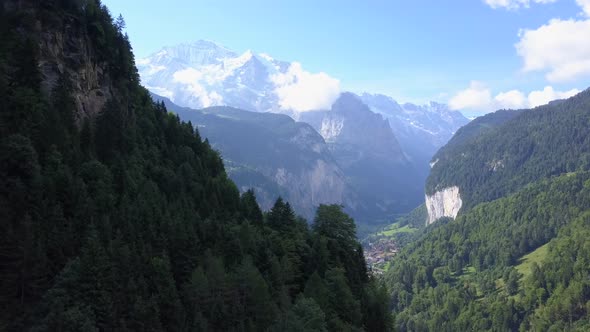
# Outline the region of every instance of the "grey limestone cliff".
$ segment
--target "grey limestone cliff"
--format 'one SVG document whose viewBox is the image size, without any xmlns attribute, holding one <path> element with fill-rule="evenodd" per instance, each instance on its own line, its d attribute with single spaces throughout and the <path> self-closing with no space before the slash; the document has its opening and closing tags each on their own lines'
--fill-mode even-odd
<svg viewBox="0 0 590 332">
<path fill-rule="evenodd" d="M 449 217 L 455 219 L 462 205 L 462 201 L 458 186 L 452 186 L 436 192 L 431 195 L 426 195 L 425 200 L 428 213 L 428 218 L 427 223 L 430 224 L 443 217 Z"/>
</svg>

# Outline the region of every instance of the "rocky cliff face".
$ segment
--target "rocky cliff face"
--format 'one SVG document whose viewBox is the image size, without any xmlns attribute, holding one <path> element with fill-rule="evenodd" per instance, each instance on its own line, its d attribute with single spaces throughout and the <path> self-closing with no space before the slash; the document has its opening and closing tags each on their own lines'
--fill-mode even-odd
<svg viewBox="0 0 590 332">
<path fill-rule="evenodd" d="M 291 169 L 281 168 L 274 170 L 274 180 L 279 186 L 285 190 L 285 199 L 294 202 L 301 212 L 308 217 L 312 217 L 314 209 L 321 204 L 344 204 L 352 201 L 346 197 L 348 194 L 344 176 L 339 168 L 334 164 L 321 159 L 317 159 L 310 168 L 295 170 Z"/>
<path fill-rule="evenodd" d="M 105 65 L 97 64 L 94 60 L 93 50 L 88 45 L 87 37 L 83 31 L 70 32 L 69 29 L 77 29 L 72 25 L 66 25 L 66 31 L 60 32 L 53 30 L 43 32 L 40 42 L 40 69 L 43 76 L 43 88 L 49 93 L 60 76 L 65 73 L 72 83 L 73 94 L 80 117 L 95 115 L 102 110 L 104 105 L 112 96 L 112 82 Z"/>
<path fill-rule="evenodd" d="M 81 18 L 68 15 L 61 16 L 52 20 L 43 20 L 44 14 L 36 15 L 36 21 L 32 24 L 40 37 L 37 41 L 39 45 L 38 64 L 42 77 L 41 85 L 43 92 L 49 95 L 62 75 L 68 77 L 72 87 L 72 95 L 76 103 L 77 114 L 78 120 L 85 117 L 94 115 L 101 111 L 104 105 L 113 95 L 113 81 L 109 74 L 109 68 L 104 62 L 98 61 L 97 53 L 93 46 L 85 26 L 79 22 Z M 44 6 L 39 6 L 36 1 L 22 0 L 7 0 L 2 2 L 3 9 L 8 12 L 12 11 L 37 12 Z M 54 20 L 64 20 L 62 22 Z"/>
<path fill-rule="evenodd" d="M 405 162 L 406 160 L 401 148 L 387 121 L 380 115 L 373 112 L 356 96 L 350 93 L 343 93 L 335 102 L 330 111 L 307 112 L 300 115 L 300 120 L 310 124 L 320 133 L 327 143 L 331 144 L 332 149 L 345 149 L 354 150 L 352 155 L 347 153 L 347 157 L 351 157 L 356 161 L 363 159 L 368 155 L 383 158 L 395 162 Z M 352 160 L 338 160 L 344 164 L 350 164 Z"/>
<path fill-rule="evenodd" d="M 428 224 L 431 224 L 440 218 L 445 217 L 456 218 L 457 215 L 462 205 L 462 200 L 459 191 L 459 187 L 455 186 L 452 186 L 436 192 L 432 195 L 426 195 L 425 200 L 428 213 Z"/>
</svg>

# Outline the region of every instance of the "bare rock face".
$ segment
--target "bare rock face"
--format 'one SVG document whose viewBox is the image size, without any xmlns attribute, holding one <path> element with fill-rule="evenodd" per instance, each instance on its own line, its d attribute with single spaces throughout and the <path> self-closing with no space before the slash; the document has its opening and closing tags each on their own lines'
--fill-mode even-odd
<svg viewBox="0 0 590 332">
<path fill-rule="evenodd" d="M 85 31 L 73 31 L 78 25 L 66 23 L 65 31 L 58 31 L 51 29 L 42 33 L 40 41 L 40 56 L 39 66 L 43 78 L 42 87 L 45 92 L 49 94 L 62 74 L 66 74 L 72 85 L 74 99 L 78 110 L 78 120 L 89 116 L 93 116 L 100 112 L 105 104 L 112 96 L 112 82 L 107 72 L 106 65 L 94 62 L 96 58 L 89 42 Z M 74 20 L 72 17 L 65 20 Z"/>
<path fill-rule="evenodd" d="M 113 97 L 112 80 L 108 73 L 108 68 L 106 64 L 98 61 L 97 53 L 83 24 L 79 23 L 79 18 L 72 16 L 65 15 L 56 19 L 64 21 L 58 24 L 50 21 L 44 23 L 39 20 L 34 23 L 39 36 L 38 41 L 39 45 L 38 64 L 42 79 L 41 86 L 44 93 L 50 95 L 61 75 L 68 77 L 72 86 L 72 92 L 78 112 L 77 117 L 78 122 L 85 117 L 93 116 L 100 112 L 107 100 Z M 20 11 L 33 13 L 39 9 L 38 1 L 28 0 L 5 0 L 0 5 L 6 11 Z"/>
<path fill-rule="evenodd" d="M 426 195 L 426 205 L 428 213 L 428 224 L 431 224 L 440 218 L 445 217 L 456 218 L 457 215 L 462 205 L 462 200 L 459 191 L 459 187 L 453 186 L 454 187 L 449 187 L 437 192 L 432 195 Z"/>
<path fill-rule="evenodd" d="M 319 204 L 344 204 L 351 201 L 343 172 L 333 163 L 329 163 L 322 159 L 317 159 L 311 167 L 297 170 L 281 168 L 274 170 L 275 174 L 273 179 L 284 191 L 286 195 L 285 199 L 294 204 L 298 209 L 300 213 L 309 218 L 313 217 L 313 213 Z"/>
</svg>

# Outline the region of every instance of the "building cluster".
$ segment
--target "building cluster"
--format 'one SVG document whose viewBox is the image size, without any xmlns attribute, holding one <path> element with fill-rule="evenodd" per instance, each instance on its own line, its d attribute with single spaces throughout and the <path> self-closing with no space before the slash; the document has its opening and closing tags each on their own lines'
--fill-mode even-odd
<svg viewBox="0 0 590 332">
<path fill-rule="evenodd" d="M 365 249 L 365 259 L 370 270 L 375 274 L 382 274 L 387 263 L 396 255 L 399 250 L 394 240 L 390 238 L 382 238 L 372 242 L 368 243 Z"/>
</svg>

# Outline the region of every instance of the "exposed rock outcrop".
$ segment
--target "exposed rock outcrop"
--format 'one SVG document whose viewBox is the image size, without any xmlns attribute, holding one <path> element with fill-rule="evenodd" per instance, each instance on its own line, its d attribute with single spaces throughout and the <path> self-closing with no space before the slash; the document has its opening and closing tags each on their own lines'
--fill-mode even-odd
<svg viewBox="0 0 590 332">
<path fill-rule="evenodd" d="M 42 33 L 40 43 L 40 69 L 43 79 L 42 86 L 45 91 L 49 93 L 61 75 L 65 73 L 72 83 L 72 95 L 76 103 L 76 107 L 79 111 L 78 117 L 92 116 L 101 111 L 104 105 L 112 96 L 112 83 L 106 65 L 97 63 L 96 58 L 86 35 L 85 31 L 68 31 L 76 29 L 81 30 L 74 24 L 66 24 L 66 31 L 58 32 L 54 30 L 49 30 Z"/>
<path fill-rule="evenodd" d="M 329 163 L 321 159 L 317 159 L 311 168 L 304 168 L 299 170 L 280 168 L 275 170 L 274 180 L 284 191 L 289 202 L 295 202 L 294 205 L 298 208 L 299 212 L 309 218 L 313 218 L 313 213 L 319 204 L 345 204 L 347 207 L 352 200 L 348 199 L 349 192 L 342 171 L 333 163 Z"/>
<path fill-rule="evenodd" d="M 68 77 L 71 84 L 72 96 L 75 100 L 78 120 L 88 116 L 93 116 L 102 110 L 105 102 L 113 97 L 113 80 L 109 74 L 109 68 L 105 62 L 98 60 L 97 51 L 84 25 L 80 23 L 81 18 L 71 15 L 62 15 L 54 17 L 50 20 L 42 20 L 43 15 L 34 15 L 40 8 L 38 1 L 26 0 L 5 0 L 0 4 L 6 12 L 17 11 L 30 14 L 35 19 L 33 27 L 41 38 L 35 39 L 39 44 L 38 64 L 41 75 L 41 85 L 43 92 L 49 96 L 62 74 Z"/>
<path fill-rule="evenodd" d="M 428 213 L 428 224 L 431 224 L 440 218 L 445 217 L 456 218 L 457 215 L 462 206 L 462 200 L 459 191 L 459 187 L 455 186 L 452 186 L 436 192 L 432 195 L 426 195 L 426 205 Z"/>
</svg>

